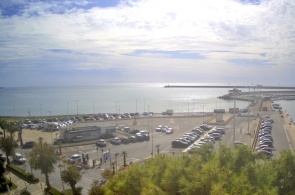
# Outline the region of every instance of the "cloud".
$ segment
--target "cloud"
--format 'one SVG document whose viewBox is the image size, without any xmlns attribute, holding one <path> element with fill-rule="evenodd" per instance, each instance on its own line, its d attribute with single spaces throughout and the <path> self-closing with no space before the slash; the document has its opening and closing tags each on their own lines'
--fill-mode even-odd
<svg viewBox="0 0 295 195">
<path fill-rule="evenodd" d="M 69 74 L 77 76 L 76 71 L 87 70 L 100 71 L 105 72 L 104 81 L 120 81 L 113 78 L 113 70 L 119 69 L 121 74 L 115 73 L 116 77 L 124 80 L 139 82 L 152 81 L 144 73 L 148 72 L 155 76 L 154 80 L 160 81 L 171 80 L 194 82 L 202 81 L 208 76 L 199 76 L 197 81 L 194 73 L 202 75 L 211 74 L 216 80 L 237 79 L 239 74 L 243 81 L 261 79 L 277 75 L 275 71 L 280 71 L 282 75 L 280 79 L 284 81 L 294 63 L 295 53 L 295 3 L 287 0 L 218 0 L 197 1 L 193 0 L 180 1 L 176 0 L 146 0 L 78 1 L 11 1 L 5 0 L 0 2 L 0 26 L 5 27 L 0 29 L 0 73 L 10 74 L 17 70 L 25 70 L 22 72 L 55 71 L 68 70 Z M 269 71 L 268 76 L 262 77 L 258 74 L 250 74 L 255 68 L 259 71 Z M 225 75 L 219 75 L 222 70 Z"/>
</svg>

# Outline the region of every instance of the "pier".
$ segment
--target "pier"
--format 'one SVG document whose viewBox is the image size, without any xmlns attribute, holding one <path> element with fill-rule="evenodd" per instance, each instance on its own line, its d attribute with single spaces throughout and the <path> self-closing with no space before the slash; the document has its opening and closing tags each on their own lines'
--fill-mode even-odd
<svg viewBox="0 0 295 195">
<path fill-rule="evenodd" d="M 193 86 L 187 85 L 167 85 L 163 87 L 166 88 L 228 88 L 247 89 L 251 88 L 260 89 L 282 89 L 295 90 L 295 87 L 287 86 L 269 86 L 257 85 L 253 86 L 241 85 L 191 85 Z"/>
</svg>

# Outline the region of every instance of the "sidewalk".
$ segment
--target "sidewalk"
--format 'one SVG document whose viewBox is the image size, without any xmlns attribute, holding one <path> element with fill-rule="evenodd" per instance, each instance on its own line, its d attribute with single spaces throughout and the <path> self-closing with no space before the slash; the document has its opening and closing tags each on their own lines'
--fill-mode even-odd
<svg viewBox="0 0 295 195">
<path fill-rule="evenodd" d="M 292 149 L 292 152 L 295 153 L 295 124 L 294 124 L 292 119 L 287 112 L 283 112 L 284 119 L 283 117 L 284 125 L 284 127 L 286 130 L 289 140 L 288 139 L 290 146 L 291 144 Z"/>
<path fill-rule="evenodd" d="M 23 189 L 27 188 L 27 192 L 28 191 L 33 195 L 43 195 L 44 193 L 45 183 L 41 182 L 35 183 L 37 184 L 32 184 L 28 183 L 12 173 L 7 172 L 4 174 L 6 178 L 11 180 L 17 187 L 17 189 L 3 194 L 10 195 L 16 195 L 20 194 L 20 193 Z"/>
</svg>

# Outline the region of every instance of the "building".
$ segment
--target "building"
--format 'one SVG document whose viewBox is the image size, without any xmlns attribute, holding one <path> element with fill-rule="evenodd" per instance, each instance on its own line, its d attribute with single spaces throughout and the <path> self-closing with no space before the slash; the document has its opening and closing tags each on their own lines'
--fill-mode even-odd
<svg viewBox="0 0 295 195">
<path fill-rule="evenodd" d="M 81 124 L 80 126 L 72 125 L 73 126 L 68 126 L 65 128 L 61 128 L 60 131 L 60 138 L 64 140 L 66 142 L 71 142 L 76 139 L 75 138 L 79 137 L 80 139 L 80 141 L 95 140 L 102 138 L 105 138 L 112 137 L 116 136 L 116 127 L 114 126 L 103 125 L 99 126 L 94 125 L 92 126 L 82 126 L 86 124 Z"/>
</svg>

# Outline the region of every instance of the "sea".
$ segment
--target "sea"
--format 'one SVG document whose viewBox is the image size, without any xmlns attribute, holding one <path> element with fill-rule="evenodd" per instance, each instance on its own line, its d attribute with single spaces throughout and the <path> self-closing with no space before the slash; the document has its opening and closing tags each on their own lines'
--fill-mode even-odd
<svg viewBox="0 0 295 195">
<path fill-rule="evenodd" d="M 227 112 L 229 108 L 235 107 L 242 109 L 247 107 L 250 102 L 237 100 L 235 104 L 233 100 L 223 100 L 217 97 L 227 94 L 229 89 L 217 88 L 163 88 L 168 83 L 111 83 L 109 84 L 103 84 L 83 86 L 22 87 L 5 87 L 0 89 L 0 116 L 10 116 L 29 117 L 33 116 L 42 118 L 44 116 L 73 115 L 95 114 L 102 113 L 117 113 L 119 114 L 140 112 L 138 113 L 148 112 L 161 113 L 171 108 L 174 112 L 181 113 L 212 112 L 216 109 L 225 109 Z M 278 101 L 277 103 L 281 104 L 282 108 L 288 111 L 291 117 L 295 116 L 295 109 L 293 101 Z M 228 84 L 204 83 L 170 83 L 170 85 L 226 85 Z"/>
</svg>

